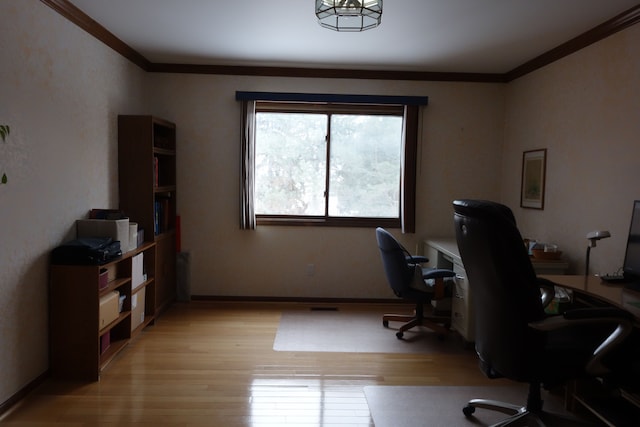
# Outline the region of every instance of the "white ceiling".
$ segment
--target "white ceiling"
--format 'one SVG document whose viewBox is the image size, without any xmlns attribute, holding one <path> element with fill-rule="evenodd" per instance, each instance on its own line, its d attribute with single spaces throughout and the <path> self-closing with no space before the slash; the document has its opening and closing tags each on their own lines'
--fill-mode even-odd
<svg viewBox="0 0 640 427">
<path fill-rule="evenodd" d="M 315 18 L 313 0 L 70 0 L 73 4 L 150 61 L 156 63 L 297 67 L 447 72 L 504 73 L 583 33 L 638 4 L 638 0 L 385 0 L 381 26 L 361 33 L 340 33 L 320 27 Z"/>
</svg>

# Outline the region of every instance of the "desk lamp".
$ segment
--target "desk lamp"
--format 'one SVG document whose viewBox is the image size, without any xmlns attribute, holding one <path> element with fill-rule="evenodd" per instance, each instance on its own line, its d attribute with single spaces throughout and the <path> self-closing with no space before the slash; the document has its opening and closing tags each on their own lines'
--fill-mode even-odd
<svg viewBox="0 0 640 427">
<path fill-rule="evenodd" d="M 609 231 L 593 231 L 588 233 L 586 237 L 590 242 L 589 246 L 587 247 L 586 256 L 585 279 L 589 274 L 589 269 L 590 251 L 592 247 L 596 247 L 596 242 L 601 239 L 610 237 L 611 235 Z"/>
</svg>

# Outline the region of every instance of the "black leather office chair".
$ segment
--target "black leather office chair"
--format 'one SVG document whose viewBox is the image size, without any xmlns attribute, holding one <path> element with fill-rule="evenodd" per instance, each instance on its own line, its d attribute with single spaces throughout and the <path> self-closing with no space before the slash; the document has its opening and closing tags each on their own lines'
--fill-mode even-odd
<svg viewBox="0 0 640 427">
<path fill-rule="evenodd" d="M 543 305 L 554 296 L 553 283 L 537 278 L 512 213 L 508 207 L 494 202 L 473 200 L 457 200 L 453 202 L 455 228 L 458 246 L 468 279 L 475 311 L 475 345 L 482 371 L 490 378 L 502 377 L 530 384 L 526 406 L 521 406 L 481 399 L 470 400 L 462 411 L 467 416 L 471 416 L 477 408 L 496 410 L 512 415 L 499 426 L 529 420 L 533 417 L 539 420 L 544 418 L 540 388 L 552 388 L 572 379 L 613 376 L 615 350 L 626 338 L 632 329 L 632 315 L 624 310 L 613 308 L 586 308 L 569 310 L 560 315 L 546 315 Z"/>
<path fill-rule="evenodd" d="M 449 330 L 451 321 L 450 316 L 440 316 L 436 315 L 428 316 L 424 315 L 424 304 L 430 304 L 432 300 L 439 300 L 450 296 L 450 287 L 445 282 L 445 278 L 455 277 L 454 271 L 444 269 L 422 268 L 421 264 L 429 261 L 425 256 L 413 256 L 387 231 L 382 228 L 376 228 L 376 236 L 381 255 L 386 278 L 395 295 L 401 298 L 415 303 L 414 315 L 387 314 L 383 315 L 383 327 L 389 327 L 389 321 L 404 322 L 396 334 L 397 339 L 402 339 L 405 331 L 419 325 L 425 326 L 444 336 Z M 420 277 L 416 277 L 416 267 L 418 272 Z M 416 283 L 415 280 L 422 281 L 422 283 Z"/>
</svg>

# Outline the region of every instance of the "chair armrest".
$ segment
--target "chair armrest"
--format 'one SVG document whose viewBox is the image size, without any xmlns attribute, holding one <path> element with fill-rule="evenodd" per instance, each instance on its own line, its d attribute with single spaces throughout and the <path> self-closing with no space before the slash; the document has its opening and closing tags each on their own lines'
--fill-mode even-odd
<svg viewBox="0 0 640 427">
<path fill-rule="evenodd" d="M 455 272 L 451 270 L 446 269 L 428 268 L 423 268 L 422 274 L 424 279 L 431 279 L 446 278 L 455 277 Z"/>
<path fill-rule="evenodd" d="M 455 277 L 455 273 L 451 270 L 443 269 L 426 268 L 422 270 L 423 280 L 432 279 L 434 282 L 433 290 L 434 288 L 434 294 L 433 299 L 438 300 L 443 299 L 447 295 L 445 283 L 444 279 L 449 278 Z"/>
<path fill-rule="evenodd" d="M 421 264 L 426 263 L 430 260 L 425 256 L 413 255 L 409 255 L 405 257 L 407 263 L 412 264 Z"/>
<path fill-rule="evenodd" d="M 592 319 L 604 319 L 611 318 L 627 320 L 631 322 L 634 320 L 633 314 L 623 309 L 614 307 L 595 307 L 593 308 L 579 308 L 566 311 L 563 315 L 563 317 L 569 320 Z"/>
<path fill-rule="evenodd" d="M 633 315 L 629 312 L 625 310 L 612 307 L 597 308 L 585 308 L 569 310 L 562 315 L 548 317 L 541 321 L 529 323 L 529 326 L 536 330 L 545 331 L 550 331 L 577 324 L 589 325 L 606 324 L 617 324 L 616 329 L 594 350 L 590 360 L 585 367 L 586 371 L 594 375 L 600 375 L 610 372 L 601 362 L 604 356 L 627 337 L 633 331 Z"/>
<path fill-rule="evenodd" d="M 555 283 L 547 279 L 537 277 L 537 283 L 541 291 L 541 301 L 543 308 L 546 308 L 551 302 L 555 296 Z"/>
</svg>

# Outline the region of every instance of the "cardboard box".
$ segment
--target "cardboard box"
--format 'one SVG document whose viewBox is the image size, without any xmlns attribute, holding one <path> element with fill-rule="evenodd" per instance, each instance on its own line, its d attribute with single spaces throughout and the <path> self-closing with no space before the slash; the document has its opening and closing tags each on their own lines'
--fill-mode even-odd
<svg viewBox="0 0 640 427">
<path fill-rule="evenodd" d="M 108 294 L 100 298 L 99 311 L 99 329 L 102 329 L 118 318 L 119 314 L 118 310 L 119 308 L 119 292 L 113 291 Z"/>
<path fill-rule="evenodd" d="M 131 329 L 132 331 L 144 322 L 145 314 L 145 304 L 146 288 L 143 288 L 138 291 L 132 295 L 131 302 Z"/>
<path fill-rule="evenodd" d="M 107 283 L 111 282 L 117 278 L 117 264 L 113 264 L 102 268 L 107 270 Z"/>
<path fill-rule="evenodd" d="M 76 221 L 77 237 L 110 237 L 114 240 L 120 241 L 120 247 L 123 253 L 129 250 L 129 233 L 130 235 L 129 218 L 125 219 L 112 220 L 102 219 L 82 219 Z"/>
</svg>

